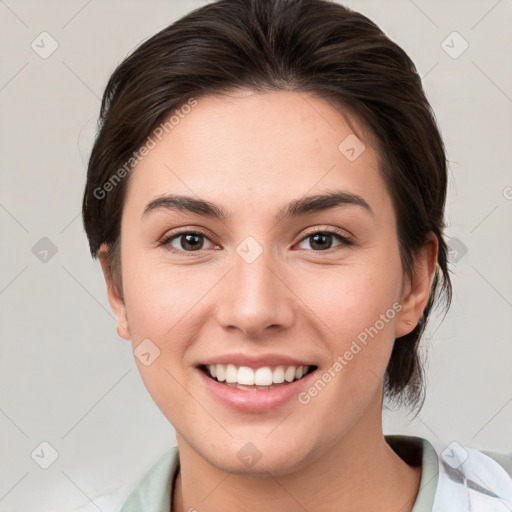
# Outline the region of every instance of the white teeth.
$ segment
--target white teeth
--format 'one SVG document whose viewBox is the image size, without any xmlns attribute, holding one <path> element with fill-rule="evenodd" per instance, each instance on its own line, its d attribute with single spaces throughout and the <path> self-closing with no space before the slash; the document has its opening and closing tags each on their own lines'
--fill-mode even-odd
<svg viewBox="0 0 512 512">
<path fill-rule="evenodd" d="M 268 367 L 264 367 L 256 370 L 254 380 L 255 385 L 260 386 L 267 386 L 273 384 L 273 379 L 272 370 Z"/>
<path fill-rule="evenodd" d="M 272 379 L 273 383 L 283 383 L 284 381 L 284 370 L 283 366 L 279 366 L 274 369 L 274 371 L 272 375 Z"/>
<path fill-rule="evenodd" d="M 216 377 L 218 381 L 223 382 L 225 379 L 225 366 L 221 364 L 217 364 L 216 367 Z"/>
<path fill-rule="evenodd" d="M 288 367 L 285 372 L 284 377 L 287 382 L 291 382 L 296 379 L 295 378 L 296 371 L 296 367 Z"/>
<path fill-rule="evenodd" d="M 242 366 L 238 369 L 238 378 L 237 380 L 239 384 L 246 385 L 254 385 L 254 372 L 250 367 Z"/>
<path fill-rule="evenodd" d="M 233 364 L 216 364 L 207 366 L 208 373 L 220 382 L 225 382 L 228 384 L 235 384 L 236 387 L 241 386 L 239 389 L 244 389 L 244 386 L 272 386 L 272 384 L 281 384 L 285 382 L 290 383 L 303 377 L 309 370 L 310 366 L 279 366 L 273 367 L 265 366 L 255 369 L 245 366 L 238 367 Z"/>
<path fill-rule="evenodd" d="M 225 374 L 226 378 L 226 382 L 231 383 L 237 382 L 238 376 L 238 371 L 236 367 L 232 364 L 228 364 L 226 367 L 226 371 Z"/>
</svg>

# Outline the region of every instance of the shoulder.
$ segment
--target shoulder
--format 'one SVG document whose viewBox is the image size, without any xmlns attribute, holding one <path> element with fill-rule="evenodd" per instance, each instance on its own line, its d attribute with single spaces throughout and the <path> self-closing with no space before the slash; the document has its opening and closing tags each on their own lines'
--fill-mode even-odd
<svg viewBox="0 0 512 512">
<path fill-rule="evenodd" d="M 399 456 L 410 465 L 415 466 L 422 465 L 422 473 L 420 487 L 413 512 L 503 512 L 512 510 L 512 454 L 506 454 L 472 448 L 455 441 L 447 445 L 438 440 L 431 442 L 421 437 L 400 435 L 387 435 L 386 440 Z"/>
<path fill-rule="evenodd" d="M 444 448 L 434 447 L 438 456 L 438 482 L 432 512 L 446 512 L 460 508 L 462 503 L 469 510 L 476 512 L 496 512 L 512 508 L 512 455 L 481 451 L 461 444 L 457 442 L 453 442 Z"/>
<path fill-rule="evenodd" d="M 486 455 L 494 460 L 504 468 L 511 479 L 512 477 L 512 452 L 508 454 L 505 454 L 493 451 L 485 450 L 479 450 L 485 455 Z"/>
<path fill-rule="evenodd" d="M 120 512 L 168 512 L 170 509 L 170 503 L 174 478 L 179 468 L 179 457 L 178 448 L 175 446 L 163 454 L 160 458 L 143 477 L 137 486 L 128 497 L 121 508 Z"/>
</svg>

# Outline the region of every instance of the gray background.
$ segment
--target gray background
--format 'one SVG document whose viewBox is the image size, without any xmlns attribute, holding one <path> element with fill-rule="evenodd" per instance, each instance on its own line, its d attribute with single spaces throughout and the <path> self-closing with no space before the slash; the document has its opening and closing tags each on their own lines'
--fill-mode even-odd
<svg viewBox="0 0 512 512">
<path fill-rule="evenodd" d="M 138 44 L 193 8 L 204 5 L 204 0 L 170 1 L 47 1 L 0 0 L 0 102 L 1 172 L 0 209 L 1 233 L 0 292 L 2 356 L 0 360 L 0 511 L 115 511 L 142 475 L 175 440 L 172 428 L 151 400 L 138 375 L 129 343 L 117 337 L 115 319 L 109 308 L 100 267 L 90 257 L 80 215 L 86 163 L 93 140 L 102 92 L 114 67 Z M 421 435 L 443 447 L 455 440 L 464 445 L 511 453 L 512 397 L 512 171 L 512 73 L 510 68 L 512 0 L 451 1 L 431 0 L 366 1 L 356 0 L 344 3 L 370 17 L 411 55 L 418 67 L 445 139 L 450 165 L 450 184 L 447 217 L 455 292 L 452 308 L 444 322 L 434 321 L 428 333 L 428 396 L 422 412 L 413 420 L 401 411 L 384 412 L 385 432 Z M 59 46 L 50 56 L 41 56 L 53 43 L 42 31 L 47 31 Z M 52 449 L 40 443 L 47 441 L 59 456 L 46 470 L 39 466 L 51 463 Z M 470 45 L 460 56 L 465 40 Z"/>
</svg>

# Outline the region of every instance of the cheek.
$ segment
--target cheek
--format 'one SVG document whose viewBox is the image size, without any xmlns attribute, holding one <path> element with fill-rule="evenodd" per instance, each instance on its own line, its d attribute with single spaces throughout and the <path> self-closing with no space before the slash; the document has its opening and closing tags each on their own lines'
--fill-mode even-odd
<svg viewBox="0 0 512 512">
<path fill-rule="evenodd" d="M 331 375 L 325 375 L 326 379 L 332 378 L 333 385 L 329 384 L 329 391 L 320 397 L 317 404 L 338 403 L 340 398 L 345 405 L 339 406 L 343 409 L 349 405 L 355 408 L 360 407 L 376 390 L 379 386 L 389 360 L 395 339 L 395 323 L 402 305 L 398 302 L 401 278 L 401 269 L 398 252 L 394 258 L 391 252 L 387 265 L 365 262 L 336 267 L 314 277 L 315 287 L 309 291 L 307 306 L 325 323 L 326 348 L 330 351 L 328 364 Z"/>
<path fill-rule="evenodd" d="M 200 301 L 210 286 L 207 279 L 200 279 L 189 267 L 185 271 L 161 262 L 152 261 L 152 258 L 138 259 L 134 255 L 125 262 L 126 278 L 125 296 L 131 337 L 134 350 L 141 344 L 150 340 L 156 347 L 157 357 L 148 366 L 136 357 L 136 363 L 142 379 L 154 401 L 169 419 L 184 414 L 189 417 L 193 413 L 188 394 L 184 391 L 187 375 L 183 374 L 187 352 L 197 330 L 197 324 L 196 312 L 200 310 Z"/>
<path fill-rule="evenodd" d="M 400 264 L 391 258 L 388 266 L 357 264 L 336 268 L 314 278 L 316 294 L 310 291 L 307 305 L 321 320 L 324 326 L 325 344 L 330 356 L 318 377 L 322 382 L 315 381 L 300 399 L 314 409 L 315 417 L 322 418 L 326 426 L 330 424 L 333 434 L 339 430 L 341 418 L 355 420 L 365 409 L 380 388 L 394 343 L 396 318 L 402 306 L 397 301 L 400 282 Z"/>
<path fill-rule="evenodd" d="M 191 266 L 178 267 L 165 262 L 160 258 L 157 262 L 153 257 L 139 258 L 134 255 L 127 259 L 123 272 L 123 279 L 126 284 L 124 288 L 131 333 L 136 338 L 150 338 L 161 339 L 166 336 L 174 338 L 173 331 L 179 330 L 193 312 L 194 305 L 199 303 L 201 299 L 212 285 L 209 285 L 209 280 L 205 272 L 194 272 Z"/>
<path fill-rule="evenodd" d="M 293 285 L 294 291 L 325 325 L 331 334 L 343 339 L 355 337 L 366 328 L 374 325 L 376 321 L 388 312 L 385 330 L 389 328 L 396 312 L 393 306 L 399 296 L 400 276 L 400 263 L 392 263 L 392 256 L 387 265 L 375 265 L 362 261 L 345 265 L 333 266 L 322 271 L 316 270 L 313 276 L 307 269 L 301 274 L 297 273 Z"/>
</svg>

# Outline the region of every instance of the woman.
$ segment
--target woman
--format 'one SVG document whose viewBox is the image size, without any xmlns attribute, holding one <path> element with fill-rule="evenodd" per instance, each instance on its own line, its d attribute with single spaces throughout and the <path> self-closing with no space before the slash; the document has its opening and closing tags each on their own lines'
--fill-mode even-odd
<svg viewBox="0 0 512 512">
<path fill-rule="evenodd" d="M 125 503 L 122 511 L 333 511 L 404 511 L 499 510 L 512 506 L 512 482 L 504 467 L 490 456 L 455 443 L 438 453 L 425 438 L 383 435 L 381 418 L 383 397 L 419 410 L 424 395 L 418 346 L 432 308 L 444 298 L 448 308 L 452 294 L 443 235 L 447 174 L 444 146 L 414 66 L 408 56 L 366 17 L 334 3 L 321 0 L 222 0 L 195 10 L 143 43 L 113 72 L 103 97 L 100 130 L 90 158 L 82 211 L 92 256 L 100 259 L 120 336 L 132 342 L 137 364 L 148 391 L 175 429 L 178 444 L 155 465 Z"/>
</svg>

